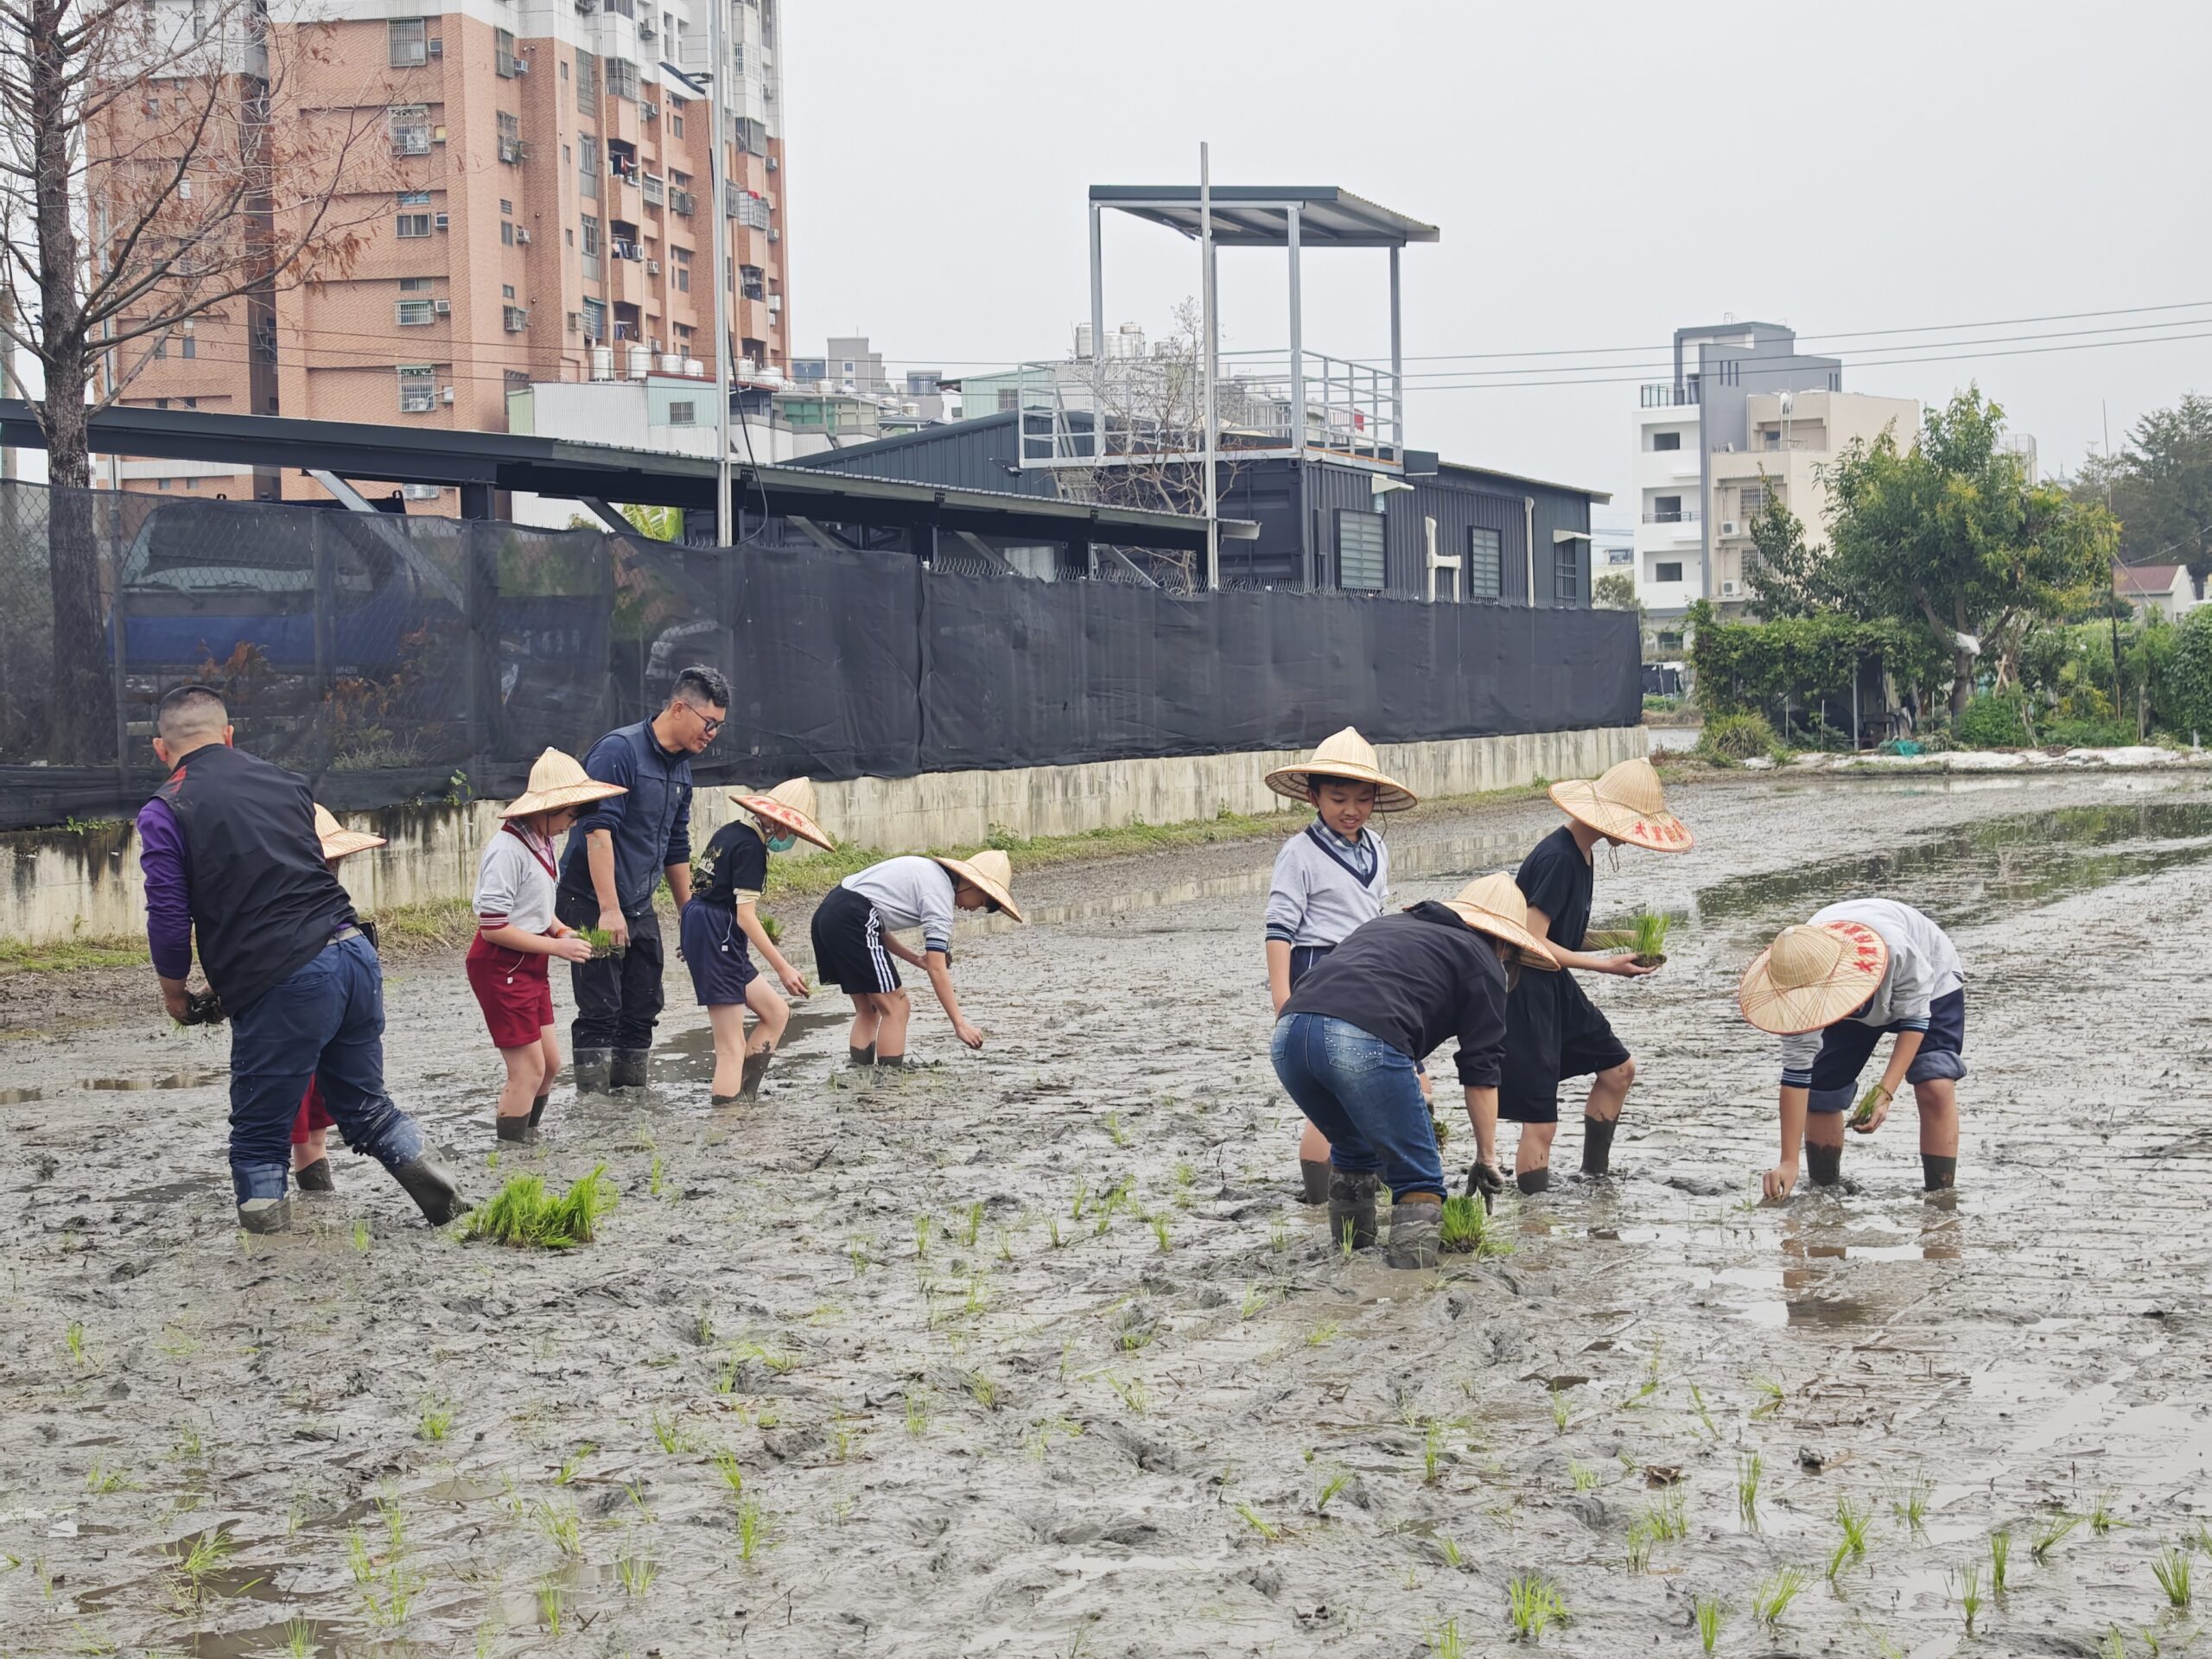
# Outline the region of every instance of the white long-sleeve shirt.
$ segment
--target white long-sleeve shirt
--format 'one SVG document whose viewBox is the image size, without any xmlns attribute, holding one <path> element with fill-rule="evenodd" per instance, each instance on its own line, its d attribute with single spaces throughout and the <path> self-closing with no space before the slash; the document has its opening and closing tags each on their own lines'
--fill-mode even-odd
<svg viewBox="0 0 2212 1659">
<path fill-rule="evenodd" d="M 1388 898 L 1389 868 L 1388 844 L 1370 829 L 1363 827 L 1357 849 L 1317 820 L 1283 844 L 1276 860 L 1265 912 L 1265 938 L 1300 947 L 1334 947 L 1358 926 L 1382 914 Z"/>
<path fill-rule="evenodd" d="M 1966 976 L 1955 944 L 1939 925 L 1919 911 L 1893 899 L 1864 899 L 1842 901 L 1822 909 L 1809 918 L 1813 925 L 1849 921 L 1867 926 L 1881 937 L 1889 950 L 1888 965 L 1866 1007 L 1846 1018 L 1877 1028 L 1928 1029 L 1931 1003 L 1964 986 Z M 1783 1083 L 1788 1086 L 1809 1087 L 1812 1066 L 1822 1044 L 1821 1030 L 1783 1037 Z"/>
</svg>

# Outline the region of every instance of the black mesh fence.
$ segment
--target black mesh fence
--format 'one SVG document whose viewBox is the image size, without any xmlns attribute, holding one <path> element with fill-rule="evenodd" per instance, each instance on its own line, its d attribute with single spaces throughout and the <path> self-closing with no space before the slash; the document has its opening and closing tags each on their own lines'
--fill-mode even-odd
<svg viewBox="0 0 2212 1659">
<path fill-rule="evenodd" d="M 128 815 L 161 780 L 150 745 L 155 703 L 171 685 L 197 680 L 225 693 L 241 746 L 309 775 L 321 800 L 339 810 L 516 791 L 534 755 L 550 745 L 580 755 L 602 733 L 657 711 L 687 664 L 717 666 L 733 685 L 728 728 L 694 767 L 703 781 L 850 778 L 1300 746 L 1350 722 L 1378 741 L 1399 741 L 1634 722 L 1641 708 L 1633 618 L 1624 613 L 1508 609 L 1246 589 L 1192 595 L 1140 582 L 1116 560 L 1097 560 L 1098 581 L 1026 550 L 942 551 L 931 568 L 905 553 L 781 547 L 699 549 L 601 532 L 105 492 L 75 496 L 22 484 L 0 486 L 0 828 Z"/>
</svg>

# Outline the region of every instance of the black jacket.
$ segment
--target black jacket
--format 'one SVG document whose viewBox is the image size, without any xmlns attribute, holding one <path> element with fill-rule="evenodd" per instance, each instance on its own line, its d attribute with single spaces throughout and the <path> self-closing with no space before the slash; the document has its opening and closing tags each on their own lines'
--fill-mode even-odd
<svg viewBox="0 0 2212 1659">
<path fill-rule="evenodd" d="M 1457 914 L 1440 904 L 1426 902 L 1362 925 L 1306 971 L 1281 1014 L 1314 1014 L 1344 1020 L 1419 1061 L 1454 1035 L 1459 1040 L 1455 1065 L 1464 1087 L 1496 1087 L 1506 1033 L 1504 971 L 1491 938 L 1466 925 Z"/>
<path fill-rule="evenodd" d="M 357 920 L 347 893 L 324 862 L 314 823 L 314 802 L 305 780 L 296 774 L 223 744 L 209 744 L 188 753 L 158 792 L 175 817 L 185 847 L 194 931 L 201 969 L 228 1013 L 239 1013 L 321 951 L 336 931 Z"/>
</svg>

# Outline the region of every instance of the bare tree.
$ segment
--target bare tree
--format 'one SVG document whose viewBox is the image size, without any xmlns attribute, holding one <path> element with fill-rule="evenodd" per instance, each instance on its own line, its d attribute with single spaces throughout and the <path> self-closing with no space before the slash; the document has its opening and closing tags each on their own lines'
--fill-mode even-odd
<svg viewBox="0 0 2212 1659">
<path fill-rule="evenodd" d="M 59 762 L 103 752 L 114 722 L 101 576 L 88 484 L 90 417 L 124 395 L 182 323 L 234 306 L 245 310 L 248 353 L 274 370 L 276 292 L 346 274 L 364 245 L 366 224 L 388 214 L 391 172 L 381 85 L 307 108 L 296 92 L 313 67 L 329 60 L 327 24 L 272 18 L 266 0 L 0 0 L 0 275 L 16 302 L 0 325 L 37 366 L 43 386 L 32 405 L 47 442 L 52 484 L 48 550 L 54 614 L 54 678 L 48 753 Z"/>
</svg>

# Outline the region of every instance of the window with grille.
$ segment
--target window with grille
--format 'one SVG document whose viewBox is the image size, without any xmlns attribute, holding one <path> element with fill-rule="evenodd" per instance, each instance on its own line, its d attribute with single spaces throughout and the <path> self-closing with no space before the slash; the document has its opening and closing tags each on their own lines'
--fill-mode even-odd
<svg viewBox="0 0 2212 1659">
<path fill-rule="evenodd" d="M 1765 508 L 1770 499 L 1770 492 L 1766 486 L 1760 485 L 1746 485 L 1742 486 L 1739 494 L 1741 517 L 1746 519 L 1755 517 Z"/>
<path fill-rule="evenodd" d="M 391 106 L 386 112 L 391 145 L 393 154 L 404 156 L 428 156 L 431 148 L 431 130 L 428 106 L 420 105 Z"/>
<path fill-rule="evenodd" d="M 762 268 L 742 264 L 740 268 L 740 286 L 742 297 L 747 300 L 758 302 L 766 300 L 765 274 Z"/>
<path fill-rule="evenodd" d="M 427 213 L 398 213 L 396 221 L 396 235 L 401 238 L 428 238 L 432 233 L 432 215 Z"/>
<path fill-rule="evenodd" d="M 581 194 L 587 198 L 596 198 L 599 194 L 600 156 L 597 139 L 589 134 L 579 134 L 576 150 L 580 179 Z"/>
<path fill-rule="evenodd" d="M 500 226 L 502 245 L 512 248 L 515 245 L 515 227 L 512 221 L 503 220 Z"/>
<path fill-rule="evenodd" d="M 1466 555 L 1465 590 L 1470 598 L 1499 598 L 1502 594 L 1502 537 L 1499 530 L 1477 527 L 1470 529 Z"/>
<path fill-rule="evenodd" d="M 601 224 L 600 219 L 587 215 L 580 218 L 582 234 L 582 251 L 586 257 L 596 257 L 601 251 Z"/>
<path fill-rule="evenodd" d="M 391 67 L 420 67 L 428 64 L 427 20 L 418 17 L 388 20 L 388 60 Z"/>
<path fill-rule="evenodd" d="M 515 51 L 516 37 L 511 30 L 495 28 L 495 62 L 497 73 L 502 78 L 513 78 L 515 74 L 516 54 Z"/>
<path fill-rule="evenodd" d="M 1381 592 L 1386 582 L 1386 543 L 1384 515 L 1379 512 L 1340 508 L 1337 513 L 1338 586 L 1346 592 Z"/>
<path fill-rule="evenodd" d="M 399 365 L 397 370 L 398 383 L 400 412 L 430 412 L 437 406 L 435 365 Z"/>
<path fill-rule="evenodd" d="M 503 307 L 503 317 L 505 332 L 519 333 L 526 330 L 528 320 L 526 310 L 518 306 L 511 304 Z"/>
<path fill-rule="evenodd" d="M 428 326 L 435 321 L 434 302 L 428 299 L 410 299 L 396 302 L 395 323 L 400 327 Z"/>
<path fill-rule="evenodd" d="M 1578 601 L 1580 595 L 1580 542 L 1570 540 L 1556 543 L 1554 550 L 1554 601 L 1561 604 Z"/>
<path fill-rule="evenodd" d="M 587 297 L 582 302 L 583 332 L 587 340 L 603 342 L 607 337 L 606 308 L 604 302 L 596 299 Z"/>
<path fill-rule="evenodd" d="M 636 65 L 625 59 L 609 58 L 605 63 L 606 90 L 609 96 L 637 100 L 639 93 L 639 76 Z"/>
<path fill-rule="evenodd" d="M 668 423 L 671 425 L 688 426 L 694 424 L 696 418 L 696 403 L 690 400 L 671 401 L 668 407 Z"/>
<path fill-rule="evenodd" d="M 576 72 L 575 81 L 578 110 L 582 113 L 596 116 L 599 92 L 598 59 L 591 53 L 580 49 L 575 54 Z"/>
<path fill-rule="evenodd" d="M 679 247 L 672 247 L 671 251 L 673 266 L 673 283 L 677 292 L 690 292 L 692 251 Z"/>
</svg>

